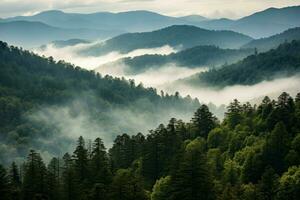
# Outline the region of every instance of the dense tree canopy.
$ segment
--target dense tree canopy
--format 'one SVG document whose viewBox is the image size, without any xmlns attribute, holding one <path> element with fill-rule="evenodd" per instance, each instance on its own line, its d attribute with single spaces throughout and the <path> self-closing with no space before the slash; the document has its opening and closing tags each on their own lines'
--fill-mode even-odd
<svg viewBox="0 0 300 200">
<path fill-rule="evenodd" d="M 38 199 L 69 200 L 73 199 L 138 200 L 171 200 L 226 199 L 251 200 L 255 199 L 262 200 L 297 200 L 299 196 L 300 171 L 299 167 L 300 147 L 300 137 L 299 118 L 300 106 L 299 93 L 294 100 L 288 93 L 284 93 L 276 100 L 271 101 L 267 96 L 258 107 L 248 103 L 242 104 L 235 99 L 229 106 L 224 121 L 219 122 L 204 105 L 199 108 L 190 122 L 185 122 L 172 118 L 166 126 L 162 124 L 146 136 L 140 133 L 130 136 L 126 134 L 117 136 L 112 147 L 107 152 L 101 138 L 96 138 L 90 148 L 83 137 L 79 137 L 75 150 L 72 154 L 66 153 L 62 158 L 56 157 L 50 160 L 47 166 L 37 151 L 30 151 L 26 162 L 18 165 L 14 163 L 6 168 L 0 166 L 0 190 L 2 199 Z M 202 126 L 209 123 L 214 126 Z"/>
<path fill-rule="evenodd" d="M 42 58 L 28 51 L 9 46 L 5 42 L 0 42 L 0 157 L 0 161 L 3 162 L 14 157 L 25 157 L 30 147 L 43 149 L 53 155 L 65 152 L 63 146 L 72 142 L 68 137 L 52 142 L 43 142 L 59 136 L 71 135 L 83 128 L 89 133 L 90 131 L 105 132 L 111 141 L 119 133 L 124 131 L 131 133 L 141 129 L 148 130 L 159 123 L 161 118 L 169 119 L 171 110 L 178 113 L 185 112 L 191 112 L 199 106 L 199 100 L 166 94 L 161 97 L 154 88 L 144 88 L 142 84 L 137 84 L 132 80 L 126 80 L 122 78 L 115 78 L 108 76 L 103 77 L 99 74 L 92 71 L 88 71 L 61 61 L 56 62 L 51 58 Z M 138 128 L 133 126 L 135 119 L 143 120 L 146 122 Z M 121 117 L 121 112 L 128 112 L 128 117 Z M 78 125 L 79 127 L 70 131 L 68 127 Z M 68 130 L 62 130 L 65 123 Z M 79 135 L 84 133 L 76 133 Z"/>
<path fill-rule="evenodd" d="M 225 66 L 219 69 L 213 69 L 207 72 L 201 73 L 197 78 L 192 80 L 191 83 L 198 85 L 203 84 L 215 87 L 223 87 L 231 85 L 239 84 L 244 85 L 252 85 L 265 80 L 273 80 L 276 76 L 280 75 L 284 77 L 288 77 L 294 75 L 300 71 L 300 41 L 291 41 L 293 42 L 281 44 L 278 48 L 268 51 L 264 53 L 256 54 L 249 56 L 241 61 L 230 65 Z"/>
</svg>

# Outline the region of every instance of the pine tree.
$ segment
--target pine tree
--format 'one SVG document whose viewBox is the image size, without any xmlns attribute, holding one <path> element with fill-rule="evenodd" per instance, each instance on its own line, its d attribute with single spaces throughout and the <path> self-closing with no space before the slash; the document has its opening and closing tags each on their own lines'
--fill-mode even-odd
<svg viewBox="0 0 300 200">
<path fill-rule="evenodd" d="M 60 166 L 59 158 L 52 158 L 48 166 L 47 175 L 47 192 L 49 199 L 53 200 L 60 199 L 61 195 L 60 192 Z"/>
<path fill-rule="evenodd" d="M 210 175 L 206 161 L 206 159 L 202 151 L 201 143 L 196 139 L 187 145 L 185 152 L 180 164 L 179 168 L 176 173 L 172 177 L 172 192 L 171 199 L 174 200 L 200 200 L 198 199 L 205 200 L 214 199 L 214 194 Z"/>
<path fill-rule="evenodd" d="M 98 184 L 95 184 L 89 196 L 89 200 L 107 200 L 108 198 L 107 192 L 108 194 L 107 188 L 106 186 L 100 183 L 96 183 Z"/>
<path fill-rule="evenodd" d="M 282 173 L 286 167 L 284 158 L 288 152 L 289 148 L 289 138 L 290 138 L 289 134 L 286 129 L 284 124 L 282 122 L 278 123 L 277 123 L 274 129 L 268 136 L 266 140 L 266 143 L 264 147 L 263 153 L 265 162 L 266 162 L 266 166 L 270 166 L 278 173 Z"/>
<path fill-rule="evenodd" d="M 276 196 L 278 191 L 279 183 L 279 177 L 271 167 L 267 167 L 261 179 L 261 180 L 258 185 L 259 197 L 260 200 L 271 200 L 275 199 Z"/>
<path fill-rule="evenodd" d="M 12 195 L 12 199 L 17 200 L 21 198 L 21 180 L 18 167 L 14 161 L 11 165 L 9 172 L 9 181 L 11 186 L 12 192 L 11 190 Z"/>
<path fill-rule="evenodd" d="M 230 103 L 230 104 L 227 108 L 227 112 L 225 114 L 226 118 L 225 119 L 229 126 L 229 127 L 233 129 L 237 125 L 241 122 L 242 118 L 242 107 L 237 99 L 234 99 L 234 101 Z"/>
<path fill-rule="evenodd" d="M 296 121 L 294 114 L 293 116 L 292 112 L 293 114 L 295 110 L 295 104 L 293 100 L 288 93 L 284 92 L 279 96 L 274 110 L 272 111 L 267 120 L 267 124 L 268 128 L 270 131 L 274 129 L 275 125 L 280 122 L 281 122 L 285 125 L 287 130 L 290 131 L 291 131 L 291 126 L 292 128 Z"/>
<path fill-rule="evenodd" d="M 76 176 L 73 162 L 71 157 L 67 152 L 63 157 L 62 176 L 62 196 L 64 200 L 75 200 L 79 199 L 79 197 L 78 192 L 79 194 L 78 188 L 79 190 L 78 183 L 78 179 L 76 179 Z"/>
<path fill-rule="evenodd" d="M 5 169 L 1 164 L 0 166 L 0 199 L 3 200 L 9 200 L 10 198 L 10 188 L 9 181 L 7 173 Z"/>
<path fill-rule="evenodd" d="M 92 179 L 94 184 L 97 183 L 97 184 L 100 183 L 104 185 L 108 185 L 110 183 L 111 179 L 111 173 L 109 169 L 109 165 L 108 156 L 106 152 L 106 150 L 102 140 L 100 138 L 96 138 L 93 144 L 91 156 L 91 163 Z M 97 189 L 97 188 L 98 187 L 94 188 Z"/>
<path fill-rule="evenodd" d="M 116 172 L 116 173 L 113 179 L 113 181 L 111 187 L 111 193 L 110 195 L 112 200 L 146 200 L 147 198 L 146 194 L 142 186 L 140 179 L 136 177 L 136 176 L 131 170 L 127 169 L 121 169 Z"/>
<path fill-rule="evenodd" d="M 83 183 L 81 182 L 87 181 L 88 175 L 88 152 L 86 148 L 85 147 L 85 142 L 82 136 L 80 136 L 77 142 L 77 146 L 73 154 L 74 166 L 75 166 L 76 174 L 78 178 L 79 182 Z"/>
<path fill-rule="evenodd" d="M 114 142 L 113 146 L 109 151 L 110 154 L 112 158 L 112 163 L 114 170 L 119 169 L 125 169 L 129 167 L 132 163 L 134 161 L 135 149 L 134 144 L 129 135 L 125 134 L 122 135 L 117 137 Z"/>
<path fill-rule="evenodd" d="M 208 107 L 207 106 L 203 104 L 204 105 L 201 105 L 199 109 L 194 113 L 194 117 L 192 118 L 192 122 L 193 124 L 196 128 L 196 133 L 194 137 L 196 137 L 200 136 L 206 138 L 207 138 L 209 132 L 216 127 L 216 116 L 215 118 L 211 112 L 210 112 Z"/>
<path fill-rule="evenodd" d="M 23 186 L 24 200 L 31 200 L 35 198 L 45 198 L 47 197 L 46 188 L 46 176 L 47 174 L 46 167 L 40 155 L 33 150 L 31 150 L 28 156 L 25 168 L 24 181 Z"/>
</svg>

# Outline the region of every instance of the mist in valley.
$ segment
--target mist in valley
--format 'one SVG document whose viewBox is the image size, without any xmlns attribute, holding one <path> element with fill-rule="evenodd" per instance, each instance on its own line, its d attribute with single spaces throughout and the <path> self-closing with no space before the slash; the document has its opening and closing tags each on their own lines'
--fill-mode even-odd
<svg viewBox="0 0 300 200">
<path fill-rule="evenodd" d="M 112 107 L 106 108 L 102 105 L 80 97 L 86 95 L 82 94 L 72 101 L 67 104 L 57 106 L 40 108 L 25 117 L 31 122 L 42 125 L 50 130 L 44 137 L 37 138 L 33 144 L 33 148 L 39 149 L 45 159 L 49 158 L 55 155 L 60 155 L 65 152 L 74 149 L 75 142 L 78 137 L 82 136 L 88 140 L 92 140 L 98 137 L 103 139 L 106 147 L 111 147 L 116 136 L 125 133 L 131 135 L 139 133 L 147 134 L 151 129 L 155 129 L 161 123 L 167 124 L 169 120 L 173 117 L 187 122 L 191 119 L 196 107 L 191 110 L 186 109 L 178 106 L 168 107 L 161 105 L 155 105 L 147 99 L 137 99 L 133 106 L 129 106 Z M 181 97 L 190 96 L 197 99 L 202 103 L 208 104 L 210 108 L 219 119 L 222 119 L 226 110 L 226 106 L 235 98 L 242 102 L 250 102 L 254 104 L 259 103 L 266 94 L 272 98 L 276 98 L 281 92 L 285 91 L 289 93 L 293 96 L 299 91 L 300 77 L 296 75 L 288 78 L 280 78 L 270 81 L 265 81 L 251 86 L 241 85 L 236 85 L 218 89 L 201 86 L 192 86 L 181 80 L 208 70 L 209 66 L 202 66 L 191 68 L 172 63 L 166 65 L 148 69 L 142 73 L 134 75 L 130 75 L 126 74 L 128 66 L 121 62 L 112 62 L 121 58 L 128 57 L 133 57 L 146 54 L 161 54 L 166 55 L 177 51 L 169 46 L 152 49 L 138 49 L 126 54 L 121 54 L 117 52 L 112 52 L 104 56 L 98 57 L 84 57 L 79 55 L 78 52 L 85 48 L 89 47 L 92 43 L 58 48 L 51 44 L 47 45 L 44 49 L 35 49 L 34 52 L 40 55 L 51 56 L 56 60 L 63 60 L 90 70 L 95 69 L 103 75 L 108 75 L 130 79 L 134 79 L 136 84 L 142 83 L 146 87 L 155 87 L 159 94 L 161 90 L 165 93 L 173 94 L 178 91 Z M 7 154 L 12 155 L 17 153 L 13 146 L 1 144 L 0 149 L 8 149 Z"/>
<path fill-rule="evenodd" d="M 80 52 L 91 47 L 100 42 L 98 41 L 89 43 L 83 43 L 72 46 L 67 46 L 60 48 L 57 47 L 52 43 L 46 45 L 42 48 L 36 48 L 32 51 L 42 56 L 50 57 L 51 56 L 56 60 L 63 60 L 84 68 L 90 70 L 92 70 L 104 64 L 112 62 L 125 57 L 134 57 L 147 54 L 157 54 L 166 55 L 177 52 L 176 50 L 168 45 L 157 48 L 143 49 L 137 49 L 125 54 L 122 54 L 118 52 L 111 52 L 105 55 L 101 56 L 87 56 L 80 54 Z"/>
<path fill-rule="evenodd" d="M 148 54 L 156 54 L 167 55 L 176 52 L 176 50 L 169 46 L 164 46 L 159 48 L 147 49 L 138 49 L 128 53 L 129 54 L 121 54 L 117 52 L 112 52 L 104 56 L 97 57 L 89 56 L 80 56 L 78 52 L 93 45 L 95 43 L 90 43 L 88 44 L 80 44 L 73 46 L 69 46 L 62 48 L 57 48 L 50 44 L 43 50 L 35 50 L 35 52 L 41 55 L 50 56 L 54 57 L 57 60 L 64 60 L 90 70 L 94 69 L 103 75 L 109 75 L 117 77 L 124 77 L 127 79 L 134 79 L 136 83 L 141 83 L 147 87 L 155 87 L 158 91 L 162 90 L 165 92 L 173 94 L 178 91 L 183 96 L 189 95 L 194 98 L 198 98 L 201 103 L 212 103 L 216 105 L 228 104 L 231 101 L 236 98 L 242 102 L 251 101 L 257 103 L 257 101 L 267 95 L 274 97 L 279 96 L 277 95 L 284 91 L 290 92 L 293 96 L 297 91 L 300 80 L 299 76 L 295 76 L 288 78 L 283 78 L 279 77 L 272 81 L 265 81 L 251 86 L 239 85 L 230 86 L 220 89 L 211 88 L 199 85 L 198 87 L 187 84 L 182 80 L 198 73 L 207 71 L 210 66 L 201 66 L 191 68 L 174 63 L 167 64 L 162 66 L 147 69 L 145 72 L 133 75 L 125 73 L 129 67 L 131 67 L 121 62 L 112 62 L 125 57 L 133 57 Z"/>
<path fill-rule="evenodd" d="M 147 135 L 150 130 L 154 130 L 161 124 L 167 125 L 171 118 L 181 119 L 188 122 L 192 118 L 193 112 L 197 109 L 198 104 L 186 106 L 176 105 L 155 104 L 147 98 L 140 98 L 128 105 L 122 105 L 108 106 L 97 101 L 94 94 L 90 93 L 82 93 L 72 100 L 59 105 L 51 106 L 43 106 L 35 109 L 23 116 L 25 123 L 23 126 L 35 127 L 29 128 L 30 134 L 36 134 L 39 136 L 30 139 L 32 140 L 22 147 L 17 141 L 13 142 L 0 143 L 0 162 L 10 164 L 13 160 L 21 164 L 30 149 L 37 149 L 47 163 L 53 156 L 62 156 L 67 152 L 72 153 L 76 145 L 77 139 L 82 135 L 86 140 L 87 144 L 98 137 L 102 139 L 106 148 L 111 148 L 114 141 L 117 136 L 125 133 L 129 135 L 133 135 L 140 133 Z M 14 141 L 13 138 L 22 133 L 14 132 L 9 135 L 8 141 Z"/>
<path fill-rule="evenodd" d="M 272 98 L 276 98 L 284 91 L 289 93 L 294 97 L 299 91 L 300 79 L 300 75 L 296 75 L 291 77 L 279 77 L 273 80 L 269 81 L 264 81 L 254 85 L 240 85 L 228 86 L 221 89 L 206 87 L 208 86 L 196 86 L 188 84 L 183 81 L 178 81 L 168 85 L 164 85 L 162 89 L 171 93 L 175 91 L 179 91 L 183 96 L 189 94 L 194 97 L 197 97 L 201 102 L 208 103 L 210 102 L 216 105 L 229 104 L 233 99 L 237 99 L 241 102 L 245 102 L 260 103 L 263 97 L 268 96 Z"/>
</svg>

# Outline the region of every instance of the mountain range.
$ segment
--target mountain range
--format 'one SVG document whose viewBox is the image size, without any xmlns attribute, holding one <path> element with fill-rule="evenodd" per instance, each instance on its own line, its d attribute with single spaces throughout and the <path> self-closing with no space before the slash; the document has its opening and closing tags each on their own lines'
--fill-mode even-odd
<svg viewBox="0 0 300 200">
<path fill-rule="evenodd" d="M 251 41 L 247 44 L 242 47 L 245 48 L 255 48 L 260 51 L 267 51 L 273 48 L 276 48 L 281 44 L 285 42 L 290 42 L 293 40 L 300 40 L 300 28 L 298 27 L 296 28 L 292 28 L 285 31 L 279 34 L 274 35 L 269 37 L 255 40 Z"/>
<path fill-rule="evenodd" d="M 184 25 L 175 25 L 166 28 L 150 32 L 136 33 L 129 33 L 121 35 L 99 43 L 92 46 L 82 51 L 82 54 L 95 56 L 102 55 L 109 53 L 114 51 L 122 53 L 127 53 L 136 49 L 156 48 L 168 45 L 174 48 L 181 49 L 191 48 L 192 47 L 202 45 L 214 45 L 223 48 L 238 48 L 252 40 L 252 38 L 242 34 L 231 31 L 216 31 L 208 30 L 200 28 L 194 26 Z"/>
<path fill-rule="evenodd" d="M 290 28 L 299 27 L 300 25 L 300 6 L 292 6 L 294 7 L 276 8 L 270 8 L 236 20 L 225 19 L 221 19 L 202 21 L 197 24 L 197 26 L 209 29 L 222 30 L 230 30 L 242 33 L 258 39 L 259 38 L 272 36 L 273 35 L 284 31 Z"/>
<path fill-rule="evenodd" d="M 48 25 L 41 22 L 20 21 L 4 22 L 0 21 L 0 39 L 14 45 L 23 47 L 27 48 L 36 47 L 46 43 L 52 42 L 54 40 L 66 40 L 74 38 L 86 39 L 87 40 L 106 39 L 114 35 L 121 34 L 123 32 L 117 31 L 92 29 L 78 28 L 74 29 L 66 28 L 61 28 Z"/>
<path fill-rule="evenodd" d="M 116 13 L 104 12 L 99 12 L 90 14 L 72 13 L 67 13 L 57 10 L 50 10 L 31 16 L 20 16 L 4 19 L 4 21 L 37 21 L 53 26 L 57 27 L 70 28 L 82 28 L 93 29 L 97 28 L 105 30 L 121 30 L 125 32 L 141 32 L 150 31 L 172 25 L 177 24 L 189 24 L 189 20 L 194 21 L 194 20 L 199 21 L 198 16 L 197 18 L 190 16 L 180 18 L 165 16 L 154 12 L 139 10 L 141 11 L 133 11 Z"/>
<path fill-rule="evenodd" d="M 88 14 L 76 13 L 68 13 L 57 10 L 52 10 L 46 11 L 30 16 L 18 16 L 4 19 L 0 19 L 1 24 L 0 29 L 2 33 L 0 39 L 4 40 L 13 44 L 25 46 L 35 45 L 39 42 L 47 42 L 53 40 L 63 40 L 77 38 L 90 40 L 99 39 L 103 40 L 124 33 L 131 32 L 148 32 L 174 25 L 191 25 L 200 27 L 205 29 L 216 30 L 229 30 L 241 33 L 257 39 L 280 33 L 288 29 L 300 26 L 300 6 L 277 8 L 270 8 L 236 20 L 223 18 L 219 19 L 209 19 L 199 15 L 192 15 L 180 17 L 174 17 L 162 15 L 154 12 L 141 10 L 116 13 L 106 12 L 100 12 Z M 23 32 L 34 37 L 38 37 L 37 41 L 28 40 L 33 38 L 28 36 L 24 36 Z M 56 29 L 40 37 L 39 33 L 47 32 L 50 29 Z M 15 26 L 16 21 L 19 24 L 17 29 Z M 26 27 L 30 27 L 31 31 L 26 30 Z M 38 25 L 36 22 L 44 23 Z M 28 22 L 34 22 L 32 25 Z M 11 34 L 15 37 L 10 37 Z M 19 42 L 14 42 L 15 39 Z"/>
</svg>

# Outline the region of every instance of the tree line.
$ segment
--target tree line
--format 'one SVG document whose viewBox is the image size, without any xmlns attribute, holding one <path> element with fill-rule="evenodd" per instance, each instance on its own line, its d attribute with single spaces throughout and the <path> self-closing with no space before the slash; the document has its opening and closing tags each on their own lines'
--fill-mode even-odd
<svg viewBox="0 0 300 200">
<path fill-rule="evenodd" d="M 141 133 L 133 135 L 124 134 L 117 136 L 111 148 L 107 151 L 101 138 L 97 138 L 91 143 L 87 143 L 82 136 L 77 140 L 77 145 L 73 153 L 67 153 L 60 157 L 54 157 L 46 165 L 38 151 L 31 150 L 25 162 L 17 164 L 13 163 L 8 167 L 0 166 L 0 199 L 30 200 L 35 199 L 72 200 L 93 199 L 102 200 L 195 200 L 250 200 L 254 199 L 263 200 L 299 200 L 300 191 L 300 92 L 294 99 L 288 93 L 282 93 L 276 101 L 265 96 L 260 105 L 242 104 L 236 99 L 228 105 L 224 120 L 220 121 L 211 113 L 206 105 L 201 105 L 196 111 L 190 122 L 185 122 L 172 118 L 167 125 L 160 124 L 155 130 L 151 130 L 146 136 Z"/>
</svg>

